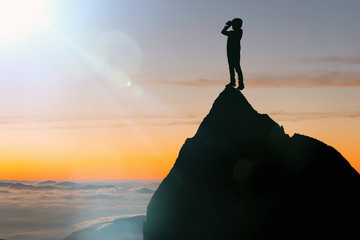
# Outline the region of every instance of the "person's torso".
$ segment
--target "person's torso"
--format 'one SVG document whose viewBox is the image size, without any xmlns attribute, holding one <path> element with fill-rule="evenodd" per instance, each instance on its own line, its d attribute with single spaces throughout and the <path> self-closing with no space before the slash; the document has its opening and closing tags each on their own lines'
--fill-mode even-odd
<svg viewBox="0 0 360 240">
<path fill-rule="evenodd" d="M 240 41 L 242 37 L 242 30 L 238 31 L 232 31 L 231 34 L 229 34 L 227 42 L 227 49 L 233 51 L 240 50 L 241 47 L 240 42 Z"/>
</svg>

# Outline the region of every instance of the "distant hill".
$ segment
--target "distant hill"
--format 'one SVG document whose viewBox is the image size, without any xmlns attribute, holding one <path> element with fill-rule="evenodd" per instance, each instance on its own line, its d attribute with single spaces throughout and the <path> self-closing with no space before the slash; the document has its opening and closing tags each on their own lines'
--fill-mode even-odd
<svg viewBox="0 0 360 240">
<path fill-rule="evenodd" d="M 55 184 L 58 182 L 51 180 L 46 180 L 48 181 L 43 181 L 38 183 L 38 185 L 50 185 Z"/>
<path fill-rule="evenodd" d="M 64 181 L 66 182 L 61 182 L 56 184 L 57 186 L 70 187 L 75 187 L 79 185 L 80 184 L 78 184 L 74 182 Z"/>
</svg>

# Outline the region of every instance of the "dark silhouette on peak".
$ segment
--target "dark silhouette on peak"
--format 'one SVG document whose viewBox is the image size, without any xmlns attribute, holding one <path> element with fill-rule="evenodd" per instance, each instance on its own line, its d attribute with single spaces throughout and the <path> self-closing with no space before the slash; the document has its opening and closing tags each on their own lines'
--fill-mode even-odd
<svg viewBox="0 0 360 240">
<path fill-rule="evenodd" d="M 238 75 L 238 83 L 239 81 L 238 87 L 239 91 L 244 89 L 243 76 L 242 71 L 240 65 L 240 51 L 241 47 L 240 42 L 243 34 L 243 30 L 241 29 L 243 22 L 241 18 L 236 18 L 231 21 L 226 22 L 226 24 L 220 33 L 228 37 L 227 42 L 227 55 L 229 67 L 230 77 L 230 82 L 227 86 L 235 87 L 235 69 Z M 231 26 L 233 30 L 228 30 Z"/>
<path fill-rule="evenodd" d="M 209 113 L 204 119 L 194 137 L 186 140 L 172 169 L 152 197 L 147 210 L 147 219 L 144 225 L 144 240 L 209 239 L 323 239 L 331 237 L 342 239 L 348 239 L 356 234 L 357 224 L 356 220 L 359 215 L 359 193 L 360 186 L 359 175 L 343 157 L 333 148 L 315 139 L 298 134 L 291 137 L 286 134 L 283 129 L 266 114 L 259 114 L 248 102 L 241 92 L 228 86 L 215 101 Z"/>
</svg>

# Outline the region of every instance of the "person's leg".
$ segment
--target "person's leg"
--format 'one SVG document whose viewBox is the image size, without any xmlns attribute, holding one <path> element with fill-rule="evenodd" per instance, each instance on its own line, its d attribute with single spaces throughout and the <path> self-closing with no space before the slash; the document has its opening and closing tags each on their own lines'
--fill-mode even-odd
<svg viewBox="0 0 360 240">
<path fill-rule="evenodd" d="M 233 67 L 231 66 L 229 66 L 230 76 L 230 83 L 226 86 L 233 86 L 237 85 L 235 83 L 235 71 Z"/>
<path fill-rule="evenodd" d="M 229 54 L 228 55 L 228 63 L 229 67 L 230 79 L 230 83 L 225 86 L 235 86 L 235 72 L 234 67 L 235 69 L 234 62 Z"/>
<path fill-rule="evenodd" d="M 238 76 L 238 89 L 240 90 L 244 89 L 243 76 L 243 75 L 240 65 L 240 54 L 238 54 L 235 56 L 234 54 L 233 59 L 233 64 Z"/>
<path fill-rule="evenodd" d="M 235 68 L 238 75 L 238 83 L 239 81 L 238 89 L 242 90 L 243 88 L 244 90 L 243 75 L 242 71 L 240 65 L 241 64 L 237 64 L 237 66 Z"/>
</svg>

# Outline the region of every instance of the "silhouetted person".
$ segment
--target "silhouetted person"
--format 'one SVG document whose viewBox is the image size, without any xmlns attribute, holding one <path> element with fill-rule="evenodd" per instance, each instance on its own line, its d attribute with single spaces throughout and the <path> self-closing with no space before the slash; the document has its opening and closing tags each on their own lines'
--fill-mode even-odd
<svg viewBox="0 0 360 240">
<path fill-rule="evenodd" d="M 227 43 L 227 54 L 230 73 L 230 83 L 225 86 L 235 86 L 235 70 L 237 71 L 239 83 L 238 88 L 240 90 L 244 89 L 243 76 L 242 71 L 240 65 L 240 48 L 241 50 L 240 41 L 241 39 L 243 34 L 243 30 L 241 29 L 243 21 L 239 18 L 236 18 L 231 21 L 228 21 L 225 26 L 221 32 L 223 34 L 227 36 L 228 36 Z M 233 30 L 229 31 L 228 30 L 231 26 Z"/>
</svg>

